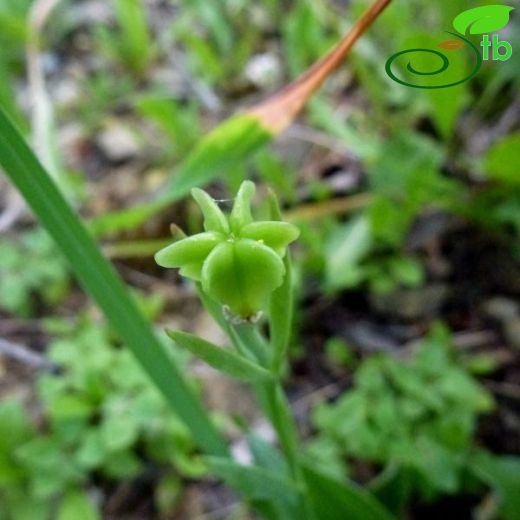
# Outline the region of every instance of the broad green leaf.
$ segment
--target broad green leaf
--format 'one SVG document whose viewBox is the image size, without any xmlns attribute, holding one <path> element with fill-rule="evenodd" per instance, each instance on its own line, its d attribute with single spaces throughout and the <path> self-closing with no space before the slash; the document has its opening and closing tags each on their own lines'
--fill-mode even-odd
<svg viewBox="0 0 520 520">
<path fill-rule="evenodd" d="M 193 197 L 196 201 L 202 212 L 204 217 L 204 227 L 206 231 L 211 231 L 225 234 L 229 233 L 229 226 L 226 218 L 214 200 L 204 191 L 198 188 L 193 188 L 191 191 Z"/>
<path fill-rule="evenodd" d="M 510 12 L 514 8 L 504 5 L 488 5 L 470 9 L 462 12 L 453 20 L 453 26 L 460 34 L 481 34 L 495 32 L 504 27 L 509 21 Z"/>
<path fill-rule="evenodd" d="M 369 493 L 362 488 L 351 482 L 343 483 L 321 474 L 308 467 L 304 467 L 304 476 L 317 519 L 322 520 L 394 520 L 393 516 Z"/>
<path fill-rule="evenodd" d="M 238 239 L 240 240 L 222 242 L 212 251 L 204 263 L 202 274 L 202 284 L 205 291 L 214 299 L 220 303 L 229 307 L 232 312 L 239 316 L 246 318 L 251 317 L 264 308 L 272 291 L 282 284 L 285 269 L 282 261 L 278 255 L 270 248 L 248 239 Z"/>
<path fill-rule="evenodd" d="M 297 239 L 299 235 L 299 231 L 297 227 L 287 222 L 265 221 L 253 222 L 243 227 L 240 233 L 241 237 L 263 242 L 266 245 L 270 247 L 283 257 L 287 246 L 292 242 Z"/>
<path fill-rule="evenodd" d="M 101 517 L 90 499 L 84 491 L 74 489 L 67 492 L 63 498 L 57 514 L 57 520 L 100 520 Z"/>
<path fill-rule="evenodd" d="M 469 460 L 469 465 L 472 471 L 482 480 L 492 487 L 498 495 L 501 511 L 505 520 L 517 520 L 520 509 L 520 457 L 510 456 L 499 456 L 493 455 L 484 451 L 479 451 Z"/>
<path fill-rule="evenodd" d="M 520 132 L 516 132 L 500 140 L 490 148 L 485 159 L 485 167 L 487 176 L 502 182 L 517 186 L 520 186 Z"/>
<path fill-rule="evenodd" d="M 102 255 L 99 249 L 77 216 L 65 200 L 47 173 L 1 108 L 0 110 L 0 163 L 7 175 L 19 190 L 42 224 L 50 234 L 67 259 L 81 284 L 94 298 L 111 324 L 131 350 L 145 371 L 173 408 L 190 429 L 196 441 L 207 453 L 225 455 L 228 451 L 222 438 L 210 421 L 199 400 L 195 398 L 179 371 L 165 351 L 113 268 Z"/>
<path fill-rule="evenodd" d="M 174 340 L 180 347 L 184 348 L 217 370 L 225 374 L 240 380 L 247 381 L 254 381 L 271 379 L 271 375 L 267 370 L 229 350 L 215 345 L 196 336 L 180 331 L 167 330 L 168 336 Z"/>
</svg>

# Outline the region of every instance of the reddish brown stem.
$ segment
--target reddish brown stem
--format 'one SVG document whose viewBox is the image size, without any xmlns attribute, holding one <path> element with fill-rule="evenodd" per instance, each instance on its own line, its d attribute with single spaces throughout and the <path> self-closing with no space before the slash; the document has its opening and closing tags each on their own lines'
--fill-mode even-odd
<svg viewBox="0 0 520 520">
<path fill-rule="evenodd" d="M 327 78 L 341 63 L 354 44 L 362 35 L 392 0 L 376 0 L 364 13 L 352 28 L 340 41 L 336 46 L 298 78 L 265 101 L 247 111 L 247 113 L 255 116 L 272 134 L 277 134 L 289 126 L 311 96 L 323 83 Z"/>
</svg>

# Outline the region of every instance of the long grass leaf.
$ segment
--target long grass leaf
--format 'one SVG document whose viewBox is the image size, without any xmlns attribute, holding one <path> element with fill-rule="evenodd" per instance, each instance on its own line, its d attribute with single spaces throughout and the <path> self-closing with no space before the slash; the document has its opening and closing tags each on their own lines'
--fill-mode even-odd
<svg viewBox="0 0 520 520">
<path fill-rule="evenodd" d="M 227 455 L 227 450 L 223 441 L 209 420 L 199 401 L 195 398 L 176 367 L 153 333 L 149 324 L 134 304 L 125 286 L 109 262 L 105 259 L 79 219 L 64 199 L 47 173 L 2 109 L 0 109 L 0 163 L 11 180 L 15 184 L 42 224 L 46 228 L 70 263 L 72 268 L 83 287 L 90 293 L 104 313 L 107 319 L 132 351 L 151 379 L 190 429 L 195 440 L 204 451 L 214 455 Z"/>
</svg>

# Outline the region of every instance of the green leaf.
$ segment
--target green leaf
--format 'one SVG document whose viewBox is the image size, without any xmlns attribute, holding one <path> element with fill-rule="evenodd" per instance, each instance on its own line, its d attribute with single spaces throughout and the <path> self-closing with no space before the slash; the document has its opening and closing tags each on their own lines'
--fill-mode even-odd
<svg viewBox="0 0 520 520">
<path fill-rule="evenodd" d="M 142 75 L 153 58 L 154 46 L 149 33 L 145 8 L 145 4 L 139 0 L 115 0 L 115 10 L 119 27 L 119 34 L 113 39 L 115 50 L 119 53 L 120 57 L 131 70 L 138 75 Z"/>
<path fill-rule="evenodd" d="M 207 461 L 213 474 L 223 479 L 226 484 L 240 492 L 246 498 L 253 500 L 262 500 L 282 503 L 290 507 L 296 507 L 298 500 L 298 489 L 291 481 L 279 474 L 257 466 L 247 466 L 238 464 L 231 460 L 215 457 L 207 457 Z"/>
<path fill-rule="evenodd" d="M 257 242 L 247 239 L 222 242 L 212 251 L 204 263 L 202 274 L 202 281 L 203 289 L 214 299 L 223 305 L 227 305 L 234 314 L 244 318 L 251 317 L 264 308 L 272 291 L 282 284 L 285 269 L 282 260 L 272 249 Z"/>
<path fill-rule="evenodd" d="M 101 439 L 106 450 L 111 451 L 117 451 L 129 448 L 138 440 L 139 434 L 139 429 L 135 420 L 129 414 L 116 414 L 113 412 L 106 416 L 100 426 Z"/>
<path fill-rule="evenodd" d="M 57 520 L 100 520 L 101 518 L 97 510 L 85 492 L 74 489 L 66 493 L 59 508 L 57 515 Z"/>
<path fill-rule="evenodd" d="M 120 480 L 129 479 L 137 476 L 141 472 L 143 471 L 143 465 L 141 461 L 133 451 L 124 450 L 110 454 L 104 462 L 103 471 L 110 477 Z"/>
<path fill-rule="evenodd" d="M 83 286 L 94 298 L 111 324 L 131 350 L 145 371 L 173 408 L 190 429 L 197 443 L 208 453 L 222 455 L 228 454 L 223 440 L 209 420 L 208 416 L 159 342 L 147 321 L 141 313 L 113 268 L 102 255 L 97 246 L 76 215 L 67 203 L 47 173 L 3 111 L 0 108 L 0 164 L 69 261 L 74 272 Z"/>
<path fill-rule="evenodd" d="M 478 451 L 470 460 L 469 464 L 472 471 L 482 480 L 492 487 L 497 493 L 499 498 L 501 511 L 505 520 L 517 520 L 520 509 L 520 457 L 510 456 L 496 456 L 484 451 Z"/>
<path fill-rule="evenodd" d="M 0 456 L 4 454 L 9 455 L 12 450 L 21 443 L 30 438 L 33 432 L 29 418 L 21 402 L 9 399 L 0 403 Z"/>
<path fill-rule="evenodd" d="M 96 427 L 90 429 L 82 436 L 81 443 L 75 454 L 75 460 L 80 467 L 87 469 L 91 469 L 100 465 L 106 455 L 106 444 L 103 440 L 100 428 Z"/>
<path fill-rule="evenodd" d="M 520 186 L 520 132 L 516 132 L 503 138 L 490 148 L 485 159 L 485 168 L 488 177 L 515 186 Z"/>
<path fill-rule="evenodd" d="M 266 380 L 272 377 L 270 373 L 260 366 L 240 356 L 234 352 L 215 345 L 198 337 L 184 332 L 178 331 L 167 330 L 167 335 L 182 347 L 201 359 L 217 370 L 223 373 L 240 380 L 249 381 Z"/>
<path fill-rule="evenodd" d="M 466 34 L 469 29 L 469 34 L 481 34 L 495 32 L 504 27 L 509 21 L 510 12 L 514 8 L 504 5 L 488 5 L 470 9 L 462 12 L 453 20 L 453 26 L 460 34 Z"/>
<path fill-rule="evenodd" d="M 225 121 L 203 138 L 189 156 L 175 175 L 162 197 L 170 202 L 177 200 L 187 194 L 191 188 L 204 186 L 212 180 L 225 173 L 228 168 L 235 167 L 238 162 L 242 162 L 248 159 L 260 148 L 273 137 L 271 133 L 265 129 L 256 117 L 249 115 L 236 115 Z"/>
<path fill-rule="evenodd" d="M 392 515 L 369 493 L 353 483 L 342 483 L 319 473 L 308 467 L 304 467 L 304 475 L 312 504 L 314 508 L 316 516 L 320 520 L 395 520 Z"/>
<path fill-rule="evenodd" d="M 91 222 L 91 230 L 97 234 L 105 234 L 115 231 L 134 228 L 165 208 L 184 197 L 195 187 L 202 187 L 218 177 L 226 174 L 228 170 L 250 159 L 256 151 L 273 138 L 273 134 L 263 127 L 257 117 L 245 114 L 232 117 L 221 124 L 202 139 L 188 156 L 186 160 L 174 174 L 172 179 L 167 185 L 156 200 L 140 207 L 132 208 L 98 217 Z"/>
<path fill-rule="evenodd" d="M 343 226 L 339 227 L 336 232 L 332 235 L 327 245 L 326 266 L 326 274 L 327 286 L 331 289 L 350 287 L 358 283 L 361 277 L 361 269 L 359 264 L 371 247 L 372 241 L 372 234 L 370 224 L 366 216 L 362 216 L 357 218 Z"/>
<path fill-rule="evenodd" d="M 371 491 L 381 503 L 385 505 L 391 512 L 401 517 L 410 498 L 412 492 L 413 480 L 414 476 L 412 471 L 397 464 L 389 464 L 375 479 L 371 481 L 369 486 Z"/>
<path fill-rule="evenodd" d="M 284 459 L 278 450 L 265 440 L 254 432 L 250 432 L 247 437 L 248 443 L 256 464 L 261 467 L 282 475 L 289 475 L 289 470 Z"/>
<path fill-rule="evenodd" d="M 273 349 L 272 356 L 272 369 L 275 374 L 280 374 L 286 361 L 289 342 L 291 334 L 291 327 L 293 315 L 293 309 L 294 301 L 293 296 L 292 273 L 292 265 L 289 251 L 284 258 L 285 274 L 283 282 L 281 286 L 274 290 L 271 296 L 269 306 L 269 321 L 270 341 Z"/>
</svg>

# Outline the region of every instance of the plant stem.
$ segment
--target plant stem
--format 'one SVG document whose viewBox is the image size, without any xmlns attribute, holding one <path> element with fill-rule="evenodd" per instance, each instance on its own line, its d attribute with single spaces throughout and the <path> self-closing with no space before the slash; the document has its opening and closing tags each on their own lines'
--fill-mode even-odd
<svg viewBox="0 0 520 520">
<path fill-rule="evenodd" d="M 298 448 L 299 444 L 297 430 L 290 406 L 280 381 L 277 377 L 271 381 L 255 384 L 254 388 L 259 404 L 270 421 L 277 435 L 280 446 L 285 457 L 292 477 L 299 488 L 302 500 L 302 520 L 314 520 L 314 516 L 308 503 L 307 494 L 305 490 L 306 486 L 301 468 L 298 459 Z M 256 326 L 247 324 L 231 326 L 231 337 L 245 344 L 258 363 L 266 368 L 270 368 L 271 361 L 266 353 L 266 342 L 260 334 Z"/>
</svg>

